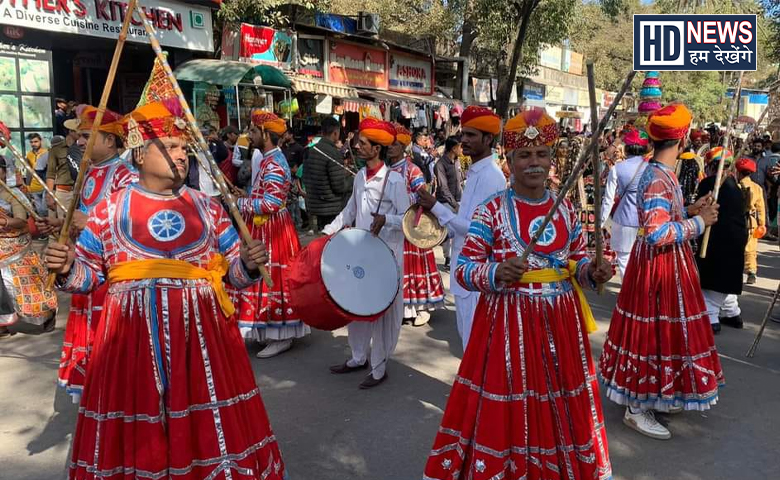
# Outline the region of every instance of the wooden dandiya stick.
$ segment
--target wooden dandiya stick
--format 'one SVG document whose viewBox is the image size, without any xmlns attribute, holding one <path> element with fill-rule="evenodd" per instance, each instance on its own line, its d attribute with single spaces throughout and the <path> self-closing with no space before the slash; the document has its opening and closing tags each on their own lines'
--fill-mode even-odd
<svg viewBox="0 0 780 480">
<path fill-rule="evenodd" d="M 722 147 L 727 148 L 733 128 L 733 122 L 738 109 L 741 95 L 744 71 L 740 71 L 737 89 L 731 107 L 726 134 L 722 143 Z M 725 154 L 719 159 L 712 198 L 716 203 L 718 198 L 723 177 L 725 158 Z M 706 258 L 710 234 L 711 234 L 711 226 L 706 226 L 699 254 L 699 258 Z"/>
<path fill-rule="evenodd" d="M 149 36 L 151 46 L 177 96 L 191 131 L 209 163 L 212 167 L 212 172 L 216 181 L 216 185 L 227 205 L 244 243 L 248 245 L 253 239 L 249 230 L 237 206 L 235 197 L 227 186 L 224 175 L 212 155 L 208 147 L 208 143 L 197 126 L 196 120 L 163 52 L 155 31 L 142 10 L 140 3 L 132 0 L 127 12 L 137 11 L 146 31 Z M 267 269 L 262 265 L 258 265 L 259 271 L 268 288 L 273 287 L 273 281 Z"/>
<path fill-rule="evenodd" d="M 41 221 L 41 218 L 35 210 L 31 207 L 29 203 L 25 201 L 19 196 L 19 192 L 8 186 L 6 182 L 2 179 L 0 179 L 0 188 L 8 192 L 30 215 L 35 221 Z"/>
<path fill-rule="evenodd" d="M 24 170 L 28 173 L 41 185 L 44 190 L 53 200 L 57 207 L 59 207 L 63 212 L 67 213 L 67 208 L 62 203 L 54 194 L 43 179 L 41 178 L 34 169 L 28 165 L 26 159 L 24 159 L 15 147 L 11 144 L 10 139 L 6 139 L 0 132 L 0 140 L 4 141 L 6 145 L 19 162 Z"/>
<path fill-rule="evenodd" d="M 594 212 L 595 224 L 594 228 L 595 244 L 595 258 L 596 266 L 599 267 L 603 261 L 603 246 L 601 205 L 602 203 L 601 180 L 601 168 L 599 148 L 595 146 L 592 150 L 594 200 Z M 586 64 L 589 95 L 591 114 L 591 131 L 598 122 L 598 115 L 596 99 L 596 92 L 594 70 L 594 64 L 592 60 L 588 60 Z M 603 284 L 598 284 L 598 294 L 603 294 Z M 592 140 L 593 144 L 598 144 L 597 140 Z"/>
<path fill-rule="evenodd" d="M 753 358 L 757 349 L 773 309 L 780 295 L 780 283 L 778 287 L 773 295 L 771 302 L 766 311 L 761 323 L 759 330 L 756 335 L 752 344 L 746 354 L 746 357 Z"/>
<path fill-rule="evenodd" d="M 607 123 L 630 86 L 637 72 L 633 70 L 629 72 L 623 85 L 602 119 L 599 123 L 597 129 L 592 133 L 590 145 L 583 149 L 573 169 L 571 174 L 559 191 L 558 195 L 552 207 L 547 213 L 543 220 L 533 235 L 528 245 L 520 257 L 520 262 L 525 262 L 530 254 L 533 250 L 539 238 L 544 231 L 568 193 L 574 186 L 583 170 L 585 162 L 589 155 L 592 155 L 591 149 L 598 146 L 598 140 L 606 127 Z"/>
<path fill-rule="evenodd" d="M 89 167 L 96 138 L 105 112 L 116 74 L 120 57 L 126 40 L 133 13 L 137 4 L 136 0 L 130 0 L 119 35 L 99 104 L 95 116 L 83 157 L 80 162 L 79 170 L 73 191 L 73 196 L 58 238 L 58 243 L 65 245 L 69 239 L 69 232 L 74 213 L 78 206 L 85 178 L 85 173 Z M 48 279 L 47 287 L 52 289 L 57 274 L 51 272 Z M 141 17 L 146 19 L 142 12 Z"/>
</svg>

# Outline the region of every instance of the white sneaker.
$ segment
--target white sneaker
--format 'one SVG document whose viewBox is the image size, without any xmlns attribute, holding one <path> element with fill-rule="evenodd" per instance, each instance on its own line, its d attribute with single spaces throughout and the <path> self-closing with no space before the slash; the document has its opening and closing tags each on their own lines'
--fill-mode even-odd
<svg viewBox="0 0 780 480">
<path fill-rule="evenodd" d="M 292 347 L 293 339 L 287 339 L 285 340 L 278 340 L 270 341 L 264 349 L 257 353 L 256 357 L 262 359 L 270 358 L 278 355 L 288 350 Z"/>
<path fill-rule="evenodd" d="M 669 430 L 659 423 L 656 419 L 653 411 L 646 411 L 638 413 L 633 413 L 627 408 L 622 422 L 627 426 L 644 435 L 656 439 L 663 440 L 667 440 L 671 438 L 671 434 Z"/>
<path fill-rule="evenodd" d="M 413 322 L 413 326 L 415 327 L 419 327 L 424 325 L 428 323 L 430 319 L 431 316 L 429 312 L 425 311 L 420 311 L 416 317 Z"/>
<path fill-rule="evenodd" d="M 669 407 L 668 411 L 664 413 L 671 414 L 678 414 L 683 412 L 684 410 L 683 406 L 671 406 L 673 407 Z"/>
</svg>

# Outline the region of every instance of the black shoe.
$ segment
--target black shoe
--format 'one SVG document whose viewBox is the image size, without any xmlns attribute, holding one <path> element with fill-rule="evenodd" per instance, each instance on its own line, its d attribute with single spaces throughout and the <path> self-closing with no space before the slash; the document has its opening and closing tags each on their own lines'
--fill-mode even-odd
<svg viewBox="0 0 780 480">
<path fill-rule="evenodd" d="M 450 269 L 450 258 L 446 258 L 445 261 L 444 266 L 443 264 L 443 269 L 449 271 Z"/>
<path fill-rule="evenodd" d="M 715 335 L 719 334 L 721 330 L 721 326 L 720 323 L 713 323 L 715 324 L 711 324 L 711 327 L 714 335 Z"/>
<path fill-rule="evenodd" d="M 743 321 L 739 315 L 732 317 L 727 317 L 719 318 L 719 322 L 724 325 L 726 325 L 738 329 L 742 329 L 744 325 Z"/>
<path fill-rule="evenodd" d="M 402 325 L 413 325 L 414 323 L 414 318 L 408 318 L 404 317 L 402 321 Z"/>
<path fill-rule="evenodd" d="M 386 372 L 381 379 L 375 379 L 372 374 L 367 376 L 365 380 L 359 385 L 359 389 L 369 389 L 377 386 L 384 382 L 388 378 L 388 374 Z"/>
<path fill-rule="evenodd" d="M 0 339 L 4 339 L 9 338 L 14 335 L 16 334 L 16 332 L 12 332 L 6 327 L 0 327 Z"/>
<path fill-rule="evenodd" d="M 42 324 L 42 328 L 44 333 L 48 333 L 52 332 L 55 328 L 56 324 L 56 315 L 53 314 L 53 315 Z"/>
<path fill-rule="evenodd" d="M 345 374 L 367 369 L 369 362 L 367 361 L 362 365 L 354 367 L 349 366 L 347 360 L 343 364 L 335 365 L 330 367 L 330 372 L 333 374 Z"/>
<path fill-rule="evenodd" d="M 749 285 L 755 284 L 757 279 L 756 280 L 756 275 L 752 273 L 748 273 L 747 279 L 745 283 Z"/>
</svg>

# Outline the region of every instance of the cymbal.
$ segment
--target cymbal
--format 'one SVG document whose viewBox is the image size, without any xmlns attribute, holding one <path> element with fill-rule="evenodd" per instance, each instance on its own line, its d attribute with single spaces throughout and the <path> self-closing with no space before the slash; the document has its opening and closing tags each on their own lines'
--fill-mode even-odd
<svg viewBox="0 0 780 480">
<path fill-rule="evenodd" d="M 448 234 L 448 230 L 440 224 L 436 216 L 424 210 L 416 226 L 415 223 L 418 212 L 422 207 L 418 205 L 413 205 L 404 213 L 402 224 L 402 228 L 405 238 L 411 243 L 421 249 L 429 249 L 439 245 L 446 240 Z"/>
</svg>

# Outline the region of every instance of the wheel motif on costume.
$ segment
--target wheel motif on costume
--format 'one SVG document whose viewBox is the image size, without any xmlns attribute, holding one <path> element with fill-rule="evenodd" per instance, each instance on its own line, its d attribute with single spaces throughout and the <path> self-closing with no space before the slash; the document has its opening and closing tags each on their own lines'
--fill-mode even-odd
<svg viewBox="0 0 780 480">
<path fill-rule="evenodd" d="M 554 224 L 549 222 L 536 243 L 540 246 L 549 246 L 556 240 L 556 229 Z M 530 239 L 535 234 L 544 219 L 544 216 L 538 216 L 530 222 L 528 232 Z"/>
<path fill-rule="evenodd" d="M 84 198 L 89 199 L 91 198 L 94 192 L 96 186 L 96 182 L 94 177 L 90 177 L 89 180 L 88 178 L 84 187 Z"/>
<path fill-rule="evenodd" d="M 147 226 L 152 236 L 157 240 L 161 242 L 168 242 L 176 239 L 185 231 L 185 224 L 184 217 L 178 212 L 171 210 L 163 210 L 158 212 L 149 219 Z"/>
</svg>

